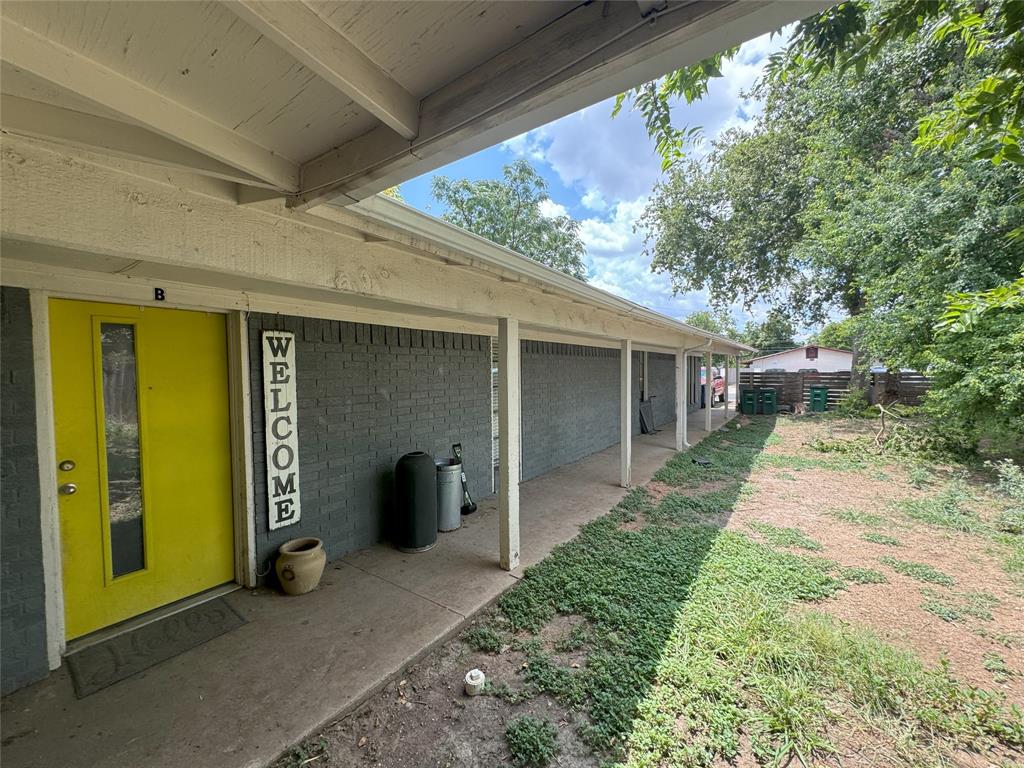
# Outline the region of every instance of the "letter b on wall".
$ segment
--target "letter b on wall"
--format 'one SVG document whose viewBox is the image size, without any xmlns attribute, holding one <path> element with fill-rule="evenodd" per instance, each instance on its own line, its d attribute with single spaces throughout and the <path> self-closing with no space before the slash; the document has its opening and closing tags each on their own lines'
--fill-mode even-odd
<svg viewBox="0 0 1024 768">
<path fill-rule="evenodd" d="M 293 333 L 284 331 L 263 331 L 263 378 L 269 529 L 274 530 L 300 521 L 298 430 L 295 364 L 295 341 Z"/>
</svg>

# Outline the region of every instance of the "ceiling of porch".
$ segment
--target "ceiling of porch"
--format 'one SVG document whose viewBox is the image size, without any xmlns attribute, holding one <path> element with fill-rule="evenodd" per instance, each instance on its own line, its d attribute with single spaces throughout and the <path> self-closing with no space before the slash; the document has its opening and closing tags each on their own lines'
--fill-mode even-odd
<svg viewBox="0 0 1024 768">
<path fill-rule="evenodd" d="M 704 2 L 693 0 L 606 2 L 471 0 L 370 2 L 234 0 L 230 2 L 3 2 L 0 123 L 6 132 L 80 146 L 229 179 L 243 187 L 242 200 L 256 188 L 287 197 L 292 205 L 305 208 L 331 199 L 357 200 L 727 47 L 812 12 L 821 2 Z"/>
</svg>

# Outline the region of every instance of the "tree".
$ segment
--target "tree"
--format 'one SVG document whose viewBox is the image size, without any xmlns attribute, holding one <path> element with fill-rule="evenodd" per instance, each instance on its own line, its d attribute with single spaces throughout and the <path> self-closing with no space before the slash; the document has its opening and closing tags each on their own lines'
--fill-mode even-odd
<svg viewBox="0 0 1024 768">
<path fill-rule="evenodd" d="M 1024 165 L 1021 143 L 1024 130 L 1024 4 L 1019 0 L 980 2 L 975 0 L 847 0 L 801 21 L 783 50 L 772 57 L 767 71 L 768 79 L 805 83 L 827 74 L 842 74 L 850 70 L 862 75 L 869 66 L 885 60 L 892 47 L 902 44 L 941 45 L 955 41 L 964 70 L 971 75 L 943 98 L 934 100 L 916 119 L 916 146 L 923 150 L 948 150 L 960 144 L 968 146 L 973 156 Z M 644 84 L 618 97 L 612 114 L 618 114 L 626 99 L 644 116 L 646 126 L 666 169 L 683 158 L 685 146 L 699 135 L 699 128 L 673 126 L 670 105 L 680 98 L 691 104 L 706 95 L 709 80 L 721 76 L 722 62 L 735 56 L 739 48 L 731 48 L 689 67 L 674 71 L 658 82 Z"/>
<path fill-rule="evenodd" d="M 841 320 L 828 323 L 819 331 L 809 336 L 808 343 L 832 348 L 849 350 L 852 345 L 855 332 L 855 318 L 846 318 Z"/>
<path fill-rule="evenodd" d="M 713 312 L 706 310 L 700 310 L 689 314 L 683 321 L 696 328 L 738 340 L 740 336 L 730 316 L 724 312 Z"/>
<path fill-rule="evenodd" d="M 783 313 L 778 310 L 770 310 L 762 322 L 747 323 L 740 336 L 740 340 L 756 349 L 758 356 L 786 350 L 798 346 L 794 338 L 796 330 L 791 320 Z"/>
<path fill-rule="evenodd" d="M 1024 276 L 1014 281 L 983 292 L 953 294 L 947 297 L 946 311 L 938 324 L 935 342 L 926 351 L 933 387 L 925 401 L 925 407 L 941 425 L 946 442 L 969 451 L 985 439 L 991 451 L 1024 460 Z"/>
<path fill-rule="evenodd" d="M 503 167 L 503 180 L 470 181 L 465 179 L 454 180 L 444 176 L 435 176 L 432 182 L 432 196 L 446 207 L 443 219 L 535 260 L 579 279 L 586 279 L 587 272 L 584 260 L 586 249 L 579 233 L 579 223 L 567 215 L 545 216 L 541 205 L 550 199 L 547 193 L 547 183 L 527 161 L 519 160 Z"/>
<path fill-rule="evenodd" d="M 989 292 L 1018 278 L 1024 265 L 1024 168 L 1016 151 L 1023 108 L 1018 60 L 1024 47 L 1019 27 L 1007 26 L 1024 4 L 899 0 L 885 3 L 844 3 L 804 24 L 756 87 L 766 108 L 750 129 L 723 134 L 703 159 L 675 159 L 641 220 L 653 269 L 668 272 L 677 290 L 707 289 L 714 306 L 765 302 L 805 324 L 821 324 L 841 311 L 855 363 L 877 358 L 890 368 L 915 368 L 935 376 L 927 407 L 939 424 L 959 426 L 938 431 L 941 436 L 977 446 L 985 430 L 1024 445 L 1024 421 L 1012 410 L 1024 397 L 1017 354 L 1019 311 L 978 311 L 964 315 L 979 328 L 958 340 L 936 328 L 936 321 L 948 311 L 946 294 L 955 293 L 970 310 L 979 292 Z M 984 402 L 996 390 L 1009 406 L 986 416 Z M 1001 86 L 975 93 L 980 81 L 1000 77 Z M 1012 86 L 1016 107 L 1008 108 L 1004 89 Z M 962 120 L 971 113 L 976 121 L 966 128 Z"/>
<path fill-rule="evenodd" d="M 979 162 L 967 145 L 923 154 L 914 149 L 920 115 L 973 76 L 963 66 L 962 45 L 956 40 L 893 43 L 862 71 L 825 72 L 810 80 L 770 79 L 762 86 L 766 110 L 751 130 L 726 132 L 705 159 L 677 163 L 657 188 L 642 221 L 654 270 L 669 272 L 676 290 L 707 290 L 714 306 L 725 306 L 739 299 L 749 306 L 763 301 L 807 324 L 821 324 L 837 311 L 859 320 L 851 325 L 850 344 L 857 358 L 879 358 L 892 367 L 921 367 L 946 292 L 983 290 L 1018 275 L 1024 258 L 1024 240 L 1010 236 L 1024 227 L 1020 190 L 1024 187 L 1024 169 L 1012 163 Z"/>
</svg>

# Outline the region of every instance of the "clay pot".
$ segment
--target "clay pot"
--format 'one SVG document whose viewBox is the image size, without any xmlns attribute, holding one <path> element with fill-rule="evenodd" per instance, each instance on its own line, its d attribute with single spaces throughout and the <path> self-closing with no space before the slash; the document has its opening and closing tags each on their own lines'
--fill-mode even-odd
<svg viewBox="0 0 1024 768">
<path fill-rule="evenodd" d="M 289 540 L 280 546 L 275 568 L 280 583 L 285 593 L 291 595 L 300 595 L 309 592 L 318 586 L 325 566 L 326 556 L 321 540 L 311 537 Z"/>
</svg>

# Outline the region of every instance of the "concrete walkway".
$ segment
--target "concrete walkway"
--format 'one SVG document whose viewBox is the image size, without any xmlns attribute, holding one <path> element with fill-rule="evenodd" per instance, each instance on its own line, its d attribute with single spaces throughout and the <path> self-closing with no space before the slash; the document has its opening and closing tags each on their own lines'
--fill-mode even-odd
<svg viewBox="0 0 1024 768">
<path fill-rule="evenodd" d="M 360 700 L 440 640 L 458 631 L 464 620 L 513 585 L 523 570 L 507 573 L 497 567 L 497 517 L 495 500 L 486 499 L 458 532 L 440 535 L 438 545 L 428 552 L 408 556 L 384 544 L 357 552 L 328 565 L 320 589 L 300 598 L 288 598 L 266 590 L 234 592 L 226 598 L 250 623 L 82 700 L 75 699 L 65 666 L 45 680 L 2 700 L 2 761 L 4 768 L 53 767 L 237 768 L 266 765 L 291 745 Z M 625 493 L 618 485 L 619 455 L 617 445 L 521 485 L 521 556 L 524 567 L 541 560 L 557 545 L 574 537 L 580 525 L 606 513 Z M 633 438 L 633 479 L 641 485 L 674 453 L 674 423 L 656 435 Z M 703 438 L 704 413 L 689 415 L 690 443 Z M 713 409 L 713 429 L 725 421 L 722 407 Z"/>
</svg>

